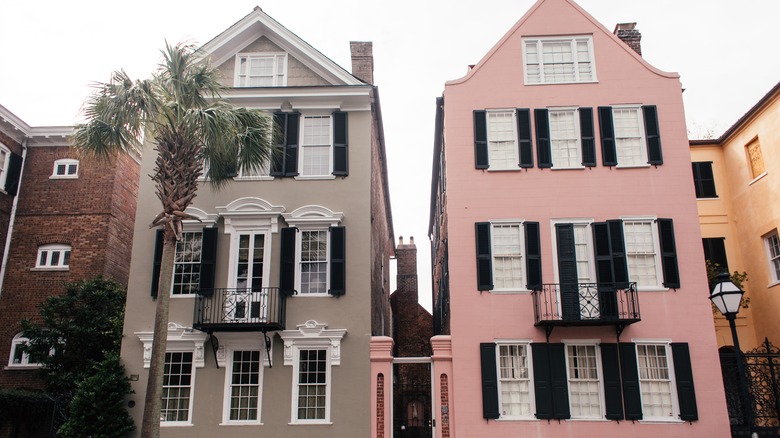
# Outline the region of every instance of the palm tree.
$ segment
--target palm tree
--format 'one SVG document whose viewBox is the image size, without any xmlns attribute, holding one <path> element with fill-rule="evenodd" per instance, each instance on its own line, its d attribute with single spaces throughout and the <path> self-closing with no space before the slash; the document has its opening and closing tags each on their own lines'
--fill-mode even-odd
<svg viewBox="0 0 780 438">
<path fill-rule="evenodd" d="M 172 46 L 166 42 L 162 60 L 150 79 L 132 81 L 123 70 L 114 72 L 109 83 L 97 83 L 95 92 L 86 100 L 83 110 L 87 122 L 77 126 L 72 138 L 72 144 L 84 154 L 106 159 L 119 152 L 138 153 L 145 142 L 152 145 L 157 153 L 152 179 L 163 210 L 152 220 L 150 227 L 164 227 L 164 242 L 154 327 L 154 337 L 141 433 L 142 437 L 158 437 L 161 408 L 161 395 L 166 347 L 169 303 L 176 242 L 180 239 L 183 219 L 191 218 L 185 211 L 196 196 L 199 178 L 204 172 L 204 163 L 209 163 L 205 172 L 210 184 L 217 189 L 225 185 L 238 169 L 258 171 L 270 157 L 272 119 L 262 111 L 234 107 L 219 97 L 224 88 L 219 82 L 219 73 L 192 45 L 180 44 Z"/>
</svg>

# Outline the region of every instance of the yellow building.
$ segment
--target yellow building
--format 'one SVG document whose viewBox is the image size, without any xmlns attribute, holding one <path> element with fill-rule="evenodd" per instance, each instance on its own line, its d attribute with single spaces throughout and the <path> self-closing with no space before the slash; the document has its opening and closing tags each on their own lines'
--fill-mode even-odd
<svg viewBox="0 0 780 438">
<path fill-rule="evenodd" d="M 755 348 L 766 337 L 776 345 L 780 344 L 780 240 L 777 233 L 780 220 L 780 98 L 780 82 L 718 139 L 690 141 L 694 180 L 705 255 L 710 260 L 727 266 L 730 272 L 739 271 L 748 273 L 748 280 L 744 287 L 750 300 L 749 307 L 738 314 L 737 323 L 741 348 L 746 351 Z M 732 345 L 732 337 L 726 319 L 717 313 L 716 324 L 719 345 Z"/>
</svg>

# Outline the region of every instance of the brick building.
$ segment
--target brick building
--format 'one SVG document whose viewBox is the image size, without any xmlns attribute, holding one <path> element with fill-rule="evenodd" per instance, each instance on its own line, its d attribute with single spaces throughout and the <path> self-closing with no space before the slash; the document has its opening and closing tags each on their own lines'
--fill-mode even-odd
<svg viewBox="0 0 780 438">
<path fill-rule="evenodd" d="M 22 318 L 37 318 L 39 305 L 49 296 L 63 291 L 64 283 L 101 275 L 127 285 L 140 165 L 135 158 L 123 154 L 107 162 L 96 162 L 79 157 L 69 146 L 70 127 L 32 127 L 0 105 L 0 188 L 0 241 L 3 245 L 0 275 L 0 358 L 7 358 L 7 365 L 0 368 L 0 388 L 40 388 L 35 373 L 38 366 L 17 348 L 24 340 L 20 332 Z"/>
</svg>

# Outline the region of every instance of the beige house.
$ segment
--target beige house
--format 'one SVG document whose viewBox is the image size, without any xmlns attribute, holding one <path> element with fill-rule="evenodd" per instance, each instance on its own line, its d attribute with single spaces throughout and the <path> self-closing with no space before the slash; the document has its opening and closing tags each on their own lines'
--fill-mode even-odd
<svg viewBox="0 0 780 438">
<path fill-rule="evenodd" d="M 373 81 L 372 43 L 352 43 L 352 75 L 257 8 L 252 12 L 202 47 L 232 88 L 224 95 L 237 105 L 271 112 L 282 135 L 279 159 L 259 173 L 237 174 L 231 184 L 217 192 L 204 183 L 189 213 L 201 220 L 188 222 L 175 256 L 162 417 L 163 437 L 221 436 L 359 437 L 370 436 L 369 345 L 371 335 L 390 335 L 389 259 L 394 249 L 379 95 Z M 130 413 L 140 426 L 149 363 L 161 242 L 148 226 L 159 206 L 149 175 L 155 161 L 153 152 L 143 158 L 122 353 L 135 393 L 130 398 Z"/>
<path fill-rule="evenodd" d="M 780 208 L 777 202 L 780 191 L 780 86 L 779 83 L 719 138 L 711 140 L 691 140 L 690 145 L 700 222 L 706 258 L 728 268 L 730 272 L 739 271 L 748 273 L 748 281 L 745 285 L 746 296 L 750 298 L 749 308 L 741 310 L 736 319 L 740 343 L 743 350 L 753 349 L 767 337 L 776 345 L 780 342 L 780 326 L 777 322 L 777 316 L 780 312 L 780 238 L 778 234 L 780 223 Z M 719 313 L 715 319 L 719 346 L 733 345 L 729 327 L 725 319 Z"/>
</svg>

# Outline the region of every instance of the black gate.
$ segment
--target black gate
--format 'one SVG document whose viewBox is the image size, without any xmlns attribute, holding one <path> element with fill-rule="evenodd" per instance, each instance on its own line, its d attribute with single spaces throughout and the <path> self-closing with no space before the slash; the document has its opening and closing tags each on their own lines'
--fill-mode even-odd
<svg viewBox="0 0 780 438">
<path fill-rule="evenodd" d="M 395 364 L 395 383 L 393 387 L 393 420 L 394 438 L 432 438 L 432 433 L 430 364 L 414 363 L 410 364 Z"/>
<path fill-rule="evenodd" d="M 748 395 L 752 411 L 747 413 L 741 400 L 736 358 L 732 347 L 721 347 L 720 356 L 724 383 L 732 433 L 732 437 L 749 437 L 752 431 L 757 432 L 759 436 L 778 436 L 780 432 L 780 349 L 774 347 L 766 337 L 763 345 L 744 354 L 746 379 L 748 387 Z M 747 424 L 748 413 L 752 414 L 752 426 Z"/>
</svg>

